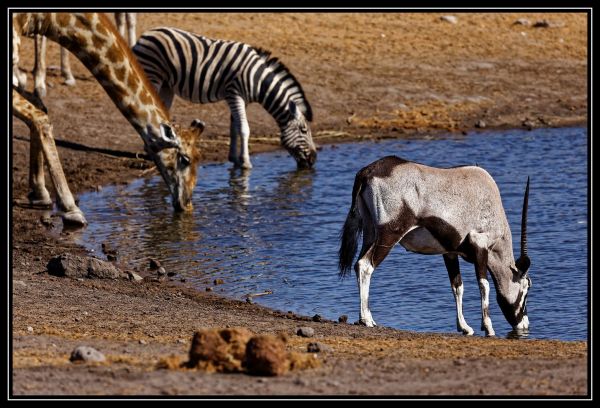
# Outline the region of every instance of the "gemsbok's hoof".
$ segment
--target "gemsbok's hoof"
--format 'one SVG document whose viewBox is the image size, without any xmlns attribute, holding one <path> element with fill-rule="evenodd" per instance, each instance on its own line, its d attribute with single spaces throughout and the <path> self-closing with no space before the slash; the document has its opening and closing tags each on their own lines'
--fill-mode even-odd
<svg viewBox="0 0 600 408">
<path fill-rule="evenodd" d="M 376 327 L 377 325 L 374 320 L 359 319 L 355 324 L 368 327 Z"/>
<path fill-rule="evenodd" d="M 239 159 L 238 162 L 238 166 L 242 169 L 247 170 L 252 169 L 253 166 L 252 166 L 251 162 L 245 162 L 241 159 Z"/>
<path fill-rule="evenodd" d="M 465 327 L 467 328 L 459 329 L 459 331 L 464 335 L 469 336 L 473 336 L 474 334 L 474 330 L 470 327 Z"/>
<path fill-rule="evenodd" d="M 72 210 L 62 215 L 63 223 L 64 225 L 75 226 L 83 226 L 87 225 L 87 221 L 84 216 L 83 213 L 79 210 Z"/>
</svg>

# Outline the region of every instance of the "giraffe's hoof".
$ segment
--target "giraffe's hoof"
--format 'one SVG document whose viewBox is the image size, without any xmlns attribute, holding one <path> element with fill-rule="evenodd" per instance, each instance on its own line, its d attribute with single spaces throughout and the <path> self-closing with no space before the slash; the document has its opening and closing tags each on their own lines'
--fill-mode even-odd
<svg viewBox="0 0 600 408">
<path fill-rule="evenodd" d="M 62 215 L 64 225 L 73 226 L 83 226 L 87 225 L 87 222 L 83 214 L 80 210 L 72 210 Z"/>
<path fill-rule="evenodd" d="M 37 208 L 52 208 L 53 203 L 48 193 L 36 194 L 34 192 L 30 192 L 27 197 L 31 206 Z"/>
<path fill-rule="evenodd" d="M 43 87 L 36 87 L 34 91 L 34 94 L 39 98 L 44 98 L 47 94 L 47 90 L 45 86 Z"/>
</svg>

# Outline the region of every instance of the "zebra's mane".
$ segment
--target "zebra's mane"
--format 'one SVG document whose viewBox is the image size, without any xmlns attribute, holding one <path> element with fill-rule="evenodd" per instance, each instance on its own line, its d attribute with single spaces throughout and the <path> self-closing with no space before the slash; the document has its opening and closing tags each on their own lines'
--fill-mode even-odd
<svg viewBox="0 0 600 408">
<path fill-rule="evenodd" d="M 271 57 L 271 51 L 258 47 L 252 47 L 259 55 L 265 62 L 266 66 L 275 68 L 275 72 L 285 71 L 294 82 L 300 92 L 302 98 L 298 101 L 293 102 L 301 102 L 298 106 L 307 120 L 312 122 L 313 118 L 312 109 L 306 97 L 302 87 L 300 83 L 287 67 L 276 57 Z"/>
</svg>

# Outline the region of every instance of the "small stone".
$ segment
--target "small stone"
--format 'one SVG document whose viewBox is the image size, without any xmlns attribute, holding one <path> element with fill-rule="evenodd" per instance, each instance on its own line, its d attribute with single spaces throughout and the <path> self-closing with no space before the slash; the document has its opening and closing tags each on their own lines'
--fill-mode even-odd
<svg viewBox="0 0 600 408">
<path fill-rule="evenodd" d="M 485 128 L 487 125 L 485 121 L 480 119 L 481 120 L 479 120 L 475 123 L 475 127 L 478 128 Z"/>
<path fill-rule="evenodd" d="M 84 346 L 79 346 L 75 348 L 71 354 L 70 359 L 71 362 L 83 361 L 84 362 L 102 362 L 106 360 L 105 356 L 100 352 L 92 347 Z"/>
<path fill-rule="evenodd" d="M 466 364 L 466 361 L 462 359 L 457 359 L 453 361 L 453 364 L 457 366 L 462 366 Z"/>
<path fill-rule="evenodd" d="M 457 24 L 457 17 L 449 15 L 447 16 L 442 16 L 441 15 L 440 20 L 446 22 L 453 24 Z"/>
<path fill-rule="evenodd" d="M 179 344 L 186 344 L 186 341 L 183 339 L 178 339 L 177 342 Z"/>
<path fill-rule="evenodd" d="M 174 272 L 169 272 L 168 271 L 167 276 L 172 277 L 176 275 L 178 273 Z"/>
<path fill-rule="evenodd" d="M 338 322 L 341 323 L 346 323 L 348 319 L 348 316 L 346 315 L 341 315 L 340 317 L 339 315 Z"/>
<path fill-rule="evenodd" d="M 206 287 L 206 292 L 210 292 L 214 290 L 213 289 L 212 287 Z"/>
<path fill-rule="evenodd" d="M 318 342 L 310 342 L 307 347 L 307 351 L 312 353 L 327 352 L 331 352 L 333 351 L 331 347 L 325 344 Z"/>
<path fill-rule="evenodd" d="M 107 254 L 107 260 L 110 261 L 115 261 L 117 260 L 117 256 L 114 254 L 111 253 Z"/>
<path fill-rule="evenodd" d="M 298 328 L 296 333 L 298 336 L 305 337 L 313 337 L 315 332 L 314 333 L 314 329 L 310 327 L 302 327 Z"/>
<path fill-rule="evenodd" d="M 167 274 L 165 268 L 161 266 L 157 270 L 157 274 L 160 276 L 166 275 Z"/>
<path fill-rule="evenodd" d="M 21 280 L 13 280 L 13 285 L 17 285 L 20 286 L 25 287 L 27 286 L 25 282 Z"/>
<path fill-rule="evenodd" d="M 185 282 L 188 280 L 186 278 L 182 277 L 181 279 L 180 277 L 180 282 Z"/>
<path fill-rule="evenodd" d="M 251 297 L 248 297 L 245 299 L 246 303 L 251 304 L 253 303 L 253 301 Z"/>
<path fill-rule="evenodd" d="M 317 322 L 322 322 L 322 318 L 319 314 L 315 314 L 312 318 L 312 321 Z"/>
<path fill-rule="evenodd" d="M 529 26 L 531 24 L 529 20 L 524 18 L 519 18 L 512 24 L 514 25 L 518 25 Z"/>
<path fill-rule="evenodd" d="M 130 280 L 133 281 L 138 282 L 143 281 L 143 278 L 138 274 L 134 272 L 129 271 L 127 272 Z"/>
<path fill-rule="evenodd" d="M 34 331 L 33 327 L 29 326 L 27 328 L 27 332 L 31 333 L 35 332 Z"/>
<path fill-rule="evenodd" d="M 214 283 L 214 285 L 224 284 L 224 283 L 223 279 L 217 278 L 219 279 L 215 279 L 213 283 Z"/>
<path fill-rule="evenodd" d="M 144 339 L 140 339 L 139 342 L 139 344 L 144 345 L 148 344 L 147 343 Z"/>
</svg>

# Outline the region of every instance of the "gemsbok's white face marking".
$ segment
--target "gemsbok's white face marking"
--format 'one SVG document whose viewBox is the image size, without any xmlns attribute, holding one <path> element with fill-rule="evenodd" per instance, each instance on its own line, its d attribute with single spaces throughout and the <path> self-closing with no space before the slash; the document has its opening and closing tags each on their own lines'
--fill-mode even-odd
<svg viewBox="0 0 600 408">
<path fill-rule="evenodd" d="M 467 335 L 473 334 L 473 329 L 466 323 L 462 310 L 463 287 L 458 262 L 458 256 L 474 264 L 481 294 L 482 328 L 489 337 L 495 335 L 489 312 L 489 297 L 490 287 L 487 278 L 488 271 L 494 280 L 498 303 L 507 321 L 516 329 L 527 329 L 529 325 L 526 306 L 530 280 L 527 274 L 530 264 L 527 254 L 526 226 L 529 183 L 528 179 L 524 197 L 521 225 L 521 255 L 515 262 L 513 252 L 512 237 L 498 188 L 492 177 L 484 169 L 474 166 L 467 166 L 443 169 L 431 167 L 389 155 L 359 170 L 354 181 L 351 206 L 342 231 L 338 266 L 342 277 L 350 272 L 361 234 L 363 235 L 363 245 L 355 268 L 361 301 L 360 321 L 369 326 L 375 325 L 368 306 L 368 294 L 371 275 L 398 242 L 409 251 L 422 254 L 442 254 L 447 268 L 457 308 L 457 330 Z"/>
</svg>

